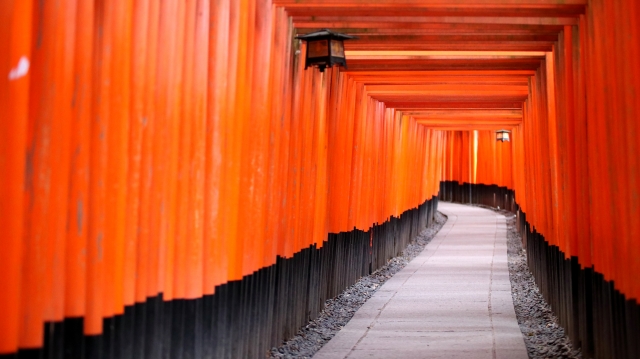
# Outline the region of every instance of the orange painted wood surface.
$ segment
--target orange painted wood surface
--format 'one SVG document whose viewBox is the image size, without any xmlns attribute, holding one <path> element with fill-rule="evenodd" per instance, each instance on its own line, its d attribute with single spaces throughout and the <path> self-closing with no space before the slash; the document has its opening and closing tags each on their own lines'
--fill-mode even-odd
<svg viewBox="0 0 640 359">
<path fill-rule="evenodd" d="M 24 216 L 7 216 L 6 267 L 8 293 L 1 298 L 14 315 L 3 318 L 2 333 L 19 333 L 12 337 L 3 335 L 2 352 L 41 346 L 44 321 L 84 316 L 86 335 L 102 333 L 102 319 L 123 313 L 124 306 L 142 302 L 162 292 L 164 299 L 197 298 L 214 292 L 216 286 L 252 273 L 275 262 L 276 256 L 288 257 L 311 245 L 322 246 L 328 233 L 369 228 L 418 205 L 437 194 L 440 176 L 429 168 L 439 161 L 433 150 L 441 135 L 418 125 L 417 120 L 388 109 L 383 102 L 373 99 L 362 82 L 356 83 L 346 73 L 330 69 L 325 73 L 305 71 L 290 41 L 294 31 L 284 10 L 266 1 L 220 2 L 211 7 L 209 1 L 70 2 L 62 8 L 45 7 L 38 25 L 52 28 L 33 51 L 32 36 L 14 37 L 12 32 L 2 35 L 16 43 L 4 67 L 15 66 L 22 51 L 36 67 L 22 79 L 2 86 L 13 103 L 7 107 L 11 126 L 3 126 L 3 172 L 10 173 L 7 196 L 3 195 L 3 215 L 25 204 Z M 3 16 L 22 22 L 30 10 L 13 4 L 3 9 Z M 369 191 L 379 184 L 385 192 Z M 35 86 L 27 87 L 32 72 Z"/>
<path fill-rule="evenodd" d="M 0 5 L 0 20 L 4 24 L 0 30 L 0 42 L 5 49 L 0 57 L 0 95 L 0 148 L 0 210 L 0 224 L 4 229 L 1 240 L 0 260 L 1 284 L 4 289 L 0 294 L 0 308 L 4 308 L 5 315 L 0 318 L 0 353 L 11 353 L 17 350 L 21 337 L 21 325 L 23 318 L 21 305 L 24 283 L 22 279 L 22 261 L 24 250 L 24 219 L 30 215 L 24 208 L 24 198 L 26 194 L 25 175 L 27 168 L 25 158 L 29 117 L 30 72 L 32 40 L 32 2 L 6 1 Z"/>
<path fill-rule="evenodd" d="M 639 298 L 639 283 L 632 275 L 638 266 L 637 255 L 640 245 L 636 236 L 637 195 L 640 184 L 636 175 L 638 152 L 636 135 L 638 121 L 633 117 L 638 103 L 634 89 L 638 86 L 637 66 L 630 66 L 629 59 L 637 59 L 639 45 L 615 35 L 621 33 L 636 34 L 637 3 L 624 1 L 617 2 L 589 1 L 585 16 L 580 16 L 577 24 L 566 24 L 529 81 L 528 95 L 522 105 L 522 122 L 506 129 L 513 130 L 508 152 L 499 150 L 506 144 L 483 146 L 481 130 L 477 156 L 478 165 L 476 183 L 495 184 L 515 189 L 517 201 L 537 232 L 543 234 L 548 242 L 559 247 L 567 257 L 576 256 L 582 268 L 593 268 L 628 298 Z M 448 138 L 454 142 L 452 156 L 446 158 L 445 176 L 449 180 L 472 183 L 463 172 L 471 158 L 462 150 L 466 138 L 451 134 Z M 459 125 L 458 131 L 470 131 L 472 126 L 466 129 Z"/>
<path fill-rule="evenodd" d="M 329 234 L 369 228 L 437 196 L 441 180 L 499 185 L 515 190 L 517 201 L 533 227 L 568 256 L 576 256 L 584 269 L 592 266 L 629 299 L 640 298 L 640 283 L 632 274 L 640 271 L 640 225 L 636 219 L 640 207 L 638 93 L 640 87 L 639 42 L 640 5 L 634 0 L 544 0 L 420 1 L 310 0 L 66 1 L 58 3 L 7 0 L 0 3 L 0 45 L 0 138 L 0 225 L 3 229 L 0 254 L 0 309 L 0 354 L 42 346 L 44 322 L 84 316 L 85 334 L 101 334 L 103 319 L 122 313 L 124 308 L 162 293 L 165 300 L 197 298 L 215 293 L 217 286 L 240 279 L 312 245 L 321 247 Z M 293 40 L 296 34 L 309 32 L 325 26 L 361 37 L 346 44 L 349 69 L 303 70 L 304 44 Z M 511 142 L 495 142 L 495 129 L 511 130 Z"/>
</svg>

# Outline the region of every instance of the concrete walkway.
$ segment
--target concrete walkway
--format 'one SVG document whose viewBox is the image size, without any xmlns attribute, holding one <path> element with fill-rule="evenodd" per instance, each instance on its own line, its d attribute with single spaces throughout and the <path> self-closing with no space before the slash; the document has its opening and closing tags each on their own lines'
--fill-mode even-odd
<svg viewBox="0 0 640 359">
<path fill-rule="evenodd" d="M 328 343 L 315 355 L 313 359 L 358 358 L 499 358 L 509 359 L 528 358 L 521 332 L 518 326 L 513 306 L 507 263 L 506 221 L 504 216 L 480 208 L 440 202 L 438 209 L 449 217 L 447 223 L 422 253 L 382 286 L 355 314 L 351 321 Z"/>
</svg>

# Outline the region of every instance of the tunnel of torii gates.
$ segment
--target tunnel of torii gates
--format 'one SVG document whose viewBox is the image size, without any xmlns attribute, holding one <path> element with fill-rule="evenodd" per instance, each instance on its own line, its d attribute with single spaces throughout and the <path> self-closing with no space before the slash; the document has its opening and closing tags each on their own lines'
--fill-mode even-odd
<svg viewBox="0 0 640 359">
<path fill-rule="evenodd" d="M 64 0 L 50 1 L 2 0 L 0 8 L 0 358 L 242 358 L 259 357 L 318 315 L 325 302 L 399 253 L 432 220 L 439 200 L 482 204 L 514 211 L 537 284 L 572 340 L 587 358 L 640 358 L 640 220 L 640 120 L 640 1 L 631 0 L 375 0 Z M 359 37 L 345 43 L 348 68 L 304 69 L 305 44 L 293 37 L 325 28 Z M 495 130 L 511 130 L 512 142 L 496 142 Z"/>
</svg>

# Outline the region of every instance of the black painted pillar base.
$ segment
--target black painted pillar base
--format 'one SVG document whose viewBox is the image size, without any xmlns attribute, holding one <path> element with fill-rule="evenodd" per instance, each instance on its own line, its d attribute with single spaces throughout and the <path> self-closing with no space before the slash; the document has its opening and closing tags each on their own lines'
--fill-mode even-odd
<svg viewBox="0 0 640 359">
<path fill-rule="evenodd" d="M 22 351 L 12 354 L 0 355 L 0 359 L 16 358 L 41 359 L 137 359 L 262 358 L 273 347 L 296 334 L 299 328 L 318 316 L 324 307 L 325 300 L 336 296 L 359 279 L 386 264 L 388 260 L 400 254 L 423 229 L 432 224 L 439 199 L 435 197 L 416 208 L 406 211 L 398 218 L 393 217 L 385 223 L 375 225 L 367 232 L 357 230 L 329 235 L 320 249 L 313 245 L 297 253 L 291 258 L 278 257 L 274 265 L 264 268 L 238 281 L 233 281 L 217 287 L 214 294 L 194 299 L 179 299 L 164 301 L 162 294 L 125 308 L 124 314 L 104 319 L 102 336 L 84 336 L 82 318 L 68 318 L 61 322 L 45 324 L 44 348 Z"/>
<path fill-rule="evenodd" d="M 529 267 L 541 292 L 554 311 L 569 338 L 576 347 L 581 349 L 584 358 L 610 358 L 633 359 L 640 358 L 640 307 L 637 301 L 628 299 L 616 289 L 614 282 L 605 280 L 603 275 L 590 268 L 582 268 L 579 264 L 577 256 L 568 258 L 557 246 L 550 245 L 540 233 L 529 231 L 530 225 L 526 222 L 524 233 Z"/>
</svg>

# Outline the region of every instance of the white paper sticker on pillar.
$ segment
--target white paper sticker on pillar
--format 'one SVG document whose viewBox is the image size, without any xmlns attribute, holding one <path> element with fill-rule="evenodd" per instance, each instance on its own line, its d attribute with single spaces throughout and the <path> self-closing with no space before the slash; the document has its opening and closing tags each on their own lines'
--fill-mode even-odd
<svg viewBox="0 0 640 359">
<path fill-rule="evenodd" d="M 22 56 L 19 61 L 16 67 L 11 70 L 8 76 L 9 80 L 16 80 L 24 76 L 28 73 L 30 65 L 30 63 L 27 57 L 26 56 Z"/>
</svg>

